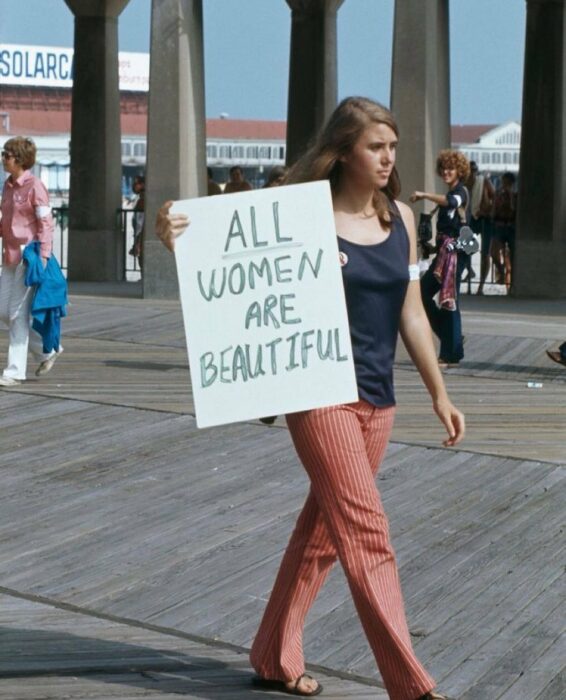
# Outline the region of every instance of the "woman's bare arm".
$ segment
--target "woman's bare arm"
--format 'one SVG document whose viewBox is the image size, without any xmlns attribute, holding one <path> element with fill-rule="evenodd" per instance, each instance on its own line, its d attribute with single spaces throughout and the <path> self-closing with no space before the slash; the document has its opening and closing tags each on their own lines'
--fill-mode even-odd
<svg viewBox="0 0 566 700">
<path fill-rule="evenodd" d="M 440 194 L 430 193 L 419 191 L 415 191 L 410 195 L 409 200 L 414 203 L 423 199 L 427 199 L 432 202 L 438 205 L 443 206 L 448 206 L 448 201 L 446 195 Z"/>
</svg>

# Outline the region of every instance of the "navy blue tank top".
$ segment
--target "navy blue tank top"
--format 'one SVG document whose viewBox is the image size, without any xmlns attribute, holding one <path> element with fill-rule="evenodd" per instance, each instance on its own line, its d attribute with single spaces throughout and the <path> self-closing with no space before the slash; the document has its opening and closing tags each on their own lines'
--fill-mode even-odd
<svg viewBox="0 0 566 700">
<path fill-rule="evenodd" d="M 360 398 L 378 407 L 386 407 L 395 405 L 393 378 L 393 366 L 401 313 L 409 281 L 409 241 L 405 226 L 399 214 L 395 213 L 389 237 L 380 243 L 367 245 L 356 244 L 339 237 L 338 242 L 340 254 L 357 384 Z"/>
</svg>

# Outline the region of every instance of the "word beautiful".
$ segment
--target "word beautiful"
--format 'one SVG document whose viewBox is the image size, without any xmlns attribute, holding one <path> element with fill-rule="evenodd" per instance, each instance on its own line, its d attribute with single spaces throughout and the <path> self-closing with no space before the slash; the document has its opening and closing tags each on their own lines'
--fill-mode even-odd
<svg viewBox="0 0 566 700">
<path fill-rule="evenodd" d="M 349 357 L 341 351 L 340 328 L 309 328 L 296 308 L 297 292 L 303 287 L 312 307 L 317 297 L 316 288 L 323 266 L 324 250 L 318 247 L 314 253 L 301 249 L 303 244 L 281 234 L 278 201 L 272 204 L 273 240 L 261 240 L 258 235 L 255 206 L 250 207 L 250 235 L 246 236 L 239 211 L 234 210 L 224 248 L 224 258 L 255 256 L 245 263 L 237 262 L 207 271 L 197 270 L 197 282 L 200 295 L 209 304 L 231 295 L 249 297 L 242 323 L 242 342 L 235 342 L 220 350 L 207 351 L 200 356 L 200 375 L 202 389 L 217 383 L 247 382 L 268 374 L 273 375 L 311 366 L 316 361 L 345 362 Z M 246 336 L 260 328 L 283 329 L 287 326 L 294 326 L 292 334 L 281 332 L 267 342 L 245 342 Z M 252 297 L 254 292 L 270 288 L 274 291 L 258 299 Z"/>
</svg>

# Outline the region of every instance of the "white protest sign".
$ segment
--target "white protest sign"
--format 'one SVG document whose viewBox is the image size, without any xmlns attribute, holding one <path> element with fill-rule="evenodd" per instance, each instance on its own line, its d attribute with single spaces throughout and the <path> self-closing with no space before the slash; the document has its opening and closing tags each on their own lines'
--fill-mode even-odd
<svg viewBox="0 0 566 700">
<path fill-rule="evenodd" d="M 325 181 L 175 202 L 171 212 L 187 214 L 191 222 L 186 232 L 176 240 L 175 251 L 197 422 L 199 428 L 315 408 L 358 400 L 349 330 L 329 184 Z"/>
</svg>

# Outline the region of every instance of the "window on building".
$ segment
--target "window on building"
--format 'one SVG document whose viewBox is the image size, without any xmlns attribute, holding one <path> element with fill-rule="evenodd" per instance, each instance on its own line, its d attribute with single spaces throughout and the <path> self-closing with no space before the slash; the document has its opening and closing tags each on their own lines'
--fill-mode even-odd
<svg viewBox="0 0 566 700">
<path fill-rule="evenodd" d="M 495 164 L 500 164 L 501 162 L 501 153 L 497 152 L 493 152 L 492 155 L 492 163 Z"/>
<path fill-rule="evenodd" d="M 68 191 L 69 187 L 69 177 L 70 171 L 69 166 L 65 165 L 57 164 L 56 167 L 56 189 L 59 191 Z"/>
<path fill-rule="evenodd" d="M 219 152 L 220 158 L 225 159 L 229 159 L 230 157 L 230 146 L 228 145 L 221 145 L 219 148 Z"/>
<path fill-rule="evenodd" d="M 257 159 L 258 155 L 258 150 L 257 146 L 248 146 L 246 149 L 246 157 L 249 159 Z"/>
<path fill-rule="evenodd" d="M 260 146 L 258 150 L 260 160 L 261 159 L 269 159 L 270 157 L 270 150 L 269 146 Z"/>
<path fill-rule="evenodd" d="M 242 159 L 244 156 L 244 147 L 242 146 L 233 146 L 232 149 L 232 158 L 238 159 Z"/>
<path fill-rule="evenodd" d="M 138 142 L 134 144 L 134 146 L 133 153 L 135 157 L 145 157 L 146 155 L 146 144 L 143 142 Z"/>
<path fill-rule="evenodd" d="M 513 155 L 513 162 L 514 164 L 518 164 L 519 162 L 519 154 L 518 152 L 514 152 Z"/>
<path fill-rule="evenodd" d="M 207 145 L 207 157 L 213 159 L 217 158 L 217 156 L 218 150 L 216 145 Z"/>
<path fill-rule="evenodd" d="M 129 142 L 122 142 L 121 145 L 121 152 L 123 157 L 130 156 L 131 156 L 132 152 L 132 144 Z"/>
<path fill-rule="evenodd" d="M 484 164 L 489 164 L 490 162 L 490 153 L 488 152 L 483 152 L 481 158 L 481 163 Z"/>
</svg>

